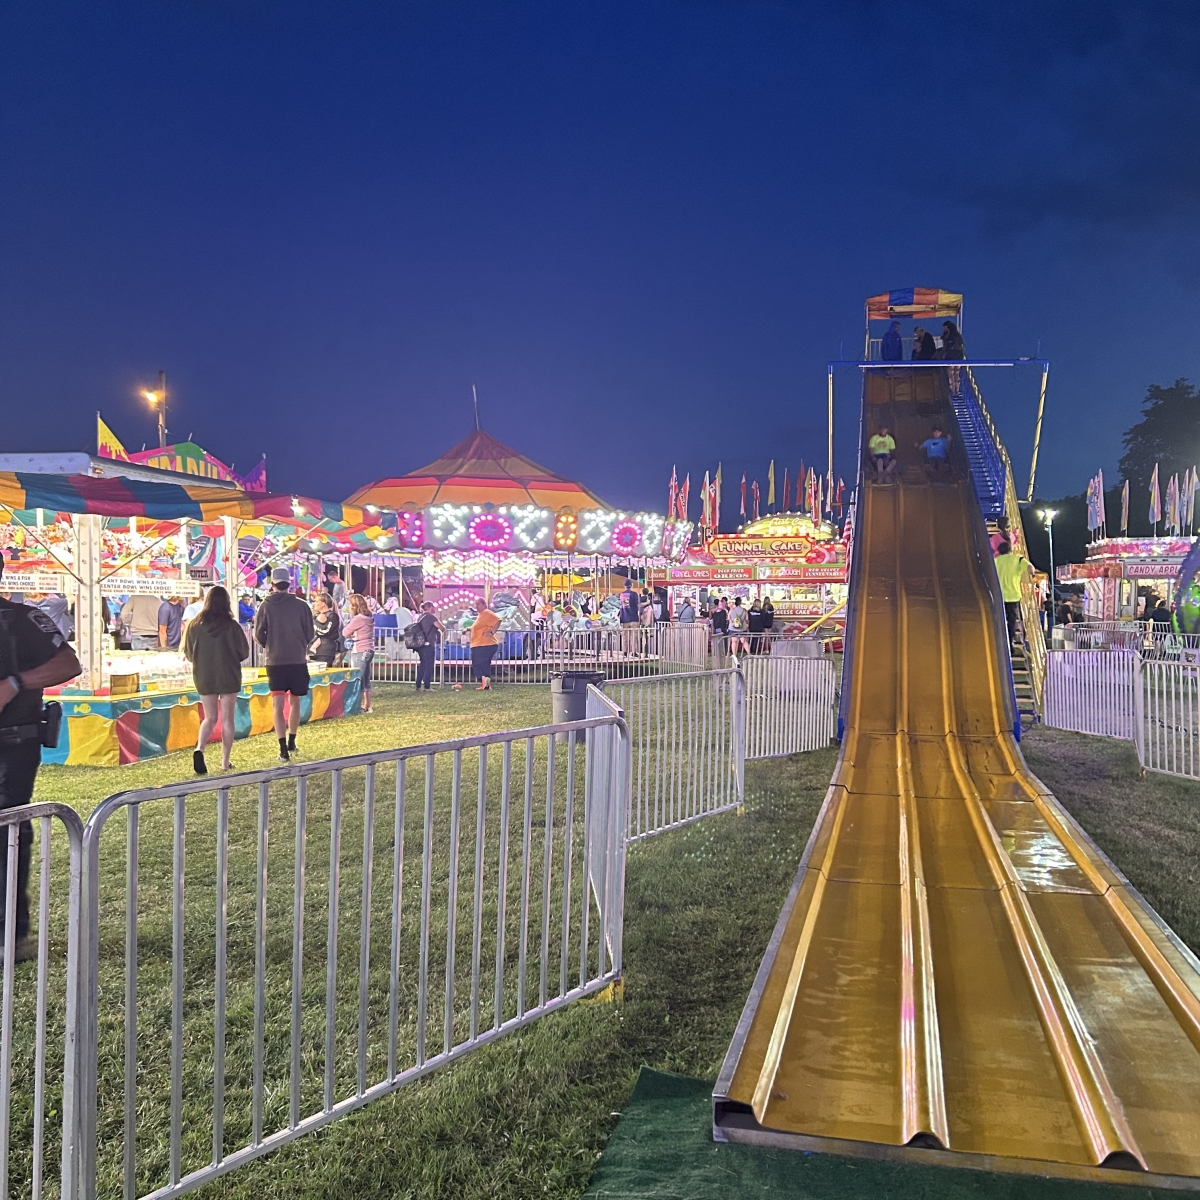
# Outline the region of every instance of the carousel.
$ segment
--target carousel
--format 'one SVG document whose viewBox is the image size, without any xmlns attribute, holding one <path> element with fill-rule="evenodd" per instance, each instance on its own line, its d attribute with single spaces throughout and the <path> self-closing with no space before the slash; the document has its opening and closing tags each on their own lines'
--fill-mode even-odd
<svg viewBox="0 0 1200 1200">
<path fill-rule="evenodd" d="M 692 531 L 691 523 L 654 513 L 625 511 L 607 504 L 582 484 L 554 473 L 478 429 L 431 463 L 407 474 L 375 481 L 356 491 L 346 503 L 398 514 L 400 526 L 414 531 L 403 543 L 420 569 L 420 597 L 431 602 L 448 628 L 472 620 L 475 602 L 487 598 L 513 630 L 530 628 L 546 598 L 558 595 L 582 629 L 617 625 L 618 594 L 628 577 L 642 581 L 685 558 Z"/>
</svg>

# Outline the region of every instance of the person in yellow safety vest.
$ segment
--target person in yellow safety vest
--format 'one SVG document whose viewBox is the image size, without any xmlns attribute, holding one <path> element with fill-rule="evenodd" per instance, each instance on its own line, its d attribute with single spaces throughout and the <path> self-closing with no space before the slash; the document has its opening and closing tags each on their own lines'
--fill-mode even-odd
<svg viewBox="0 0 1200 1200">
<path fill-rule="evenodd" d="M 1032 572 L 1032 566 L 1023 555 L 1013 553 L 1010 542 L 1003 540 L 996 549 L 995 565 L 1001 589 L 1010 644 L 1015 642 L 1020 615 L 1020 603 L 1022 596 L 1022 583 L 1025 577 Z"/>
</svg>

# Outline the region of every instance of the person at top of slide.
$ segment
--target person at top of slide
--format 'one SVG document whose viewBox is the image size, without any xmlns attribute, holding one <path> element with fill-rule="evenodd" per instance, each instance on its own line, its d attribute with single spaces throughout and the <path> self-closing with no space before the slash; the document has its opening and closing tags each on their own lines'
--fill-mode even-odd
<svg viewBox="0 0 1200 1200">
<path fill-rule="evenodd" d="M 883 336 L 881 340 L 881 360 L 886 361 L 903 361 L 903 342 L 900 331 L 900 325 L 899 321 L 893 321 L 889 329 Z"/>
</svg>

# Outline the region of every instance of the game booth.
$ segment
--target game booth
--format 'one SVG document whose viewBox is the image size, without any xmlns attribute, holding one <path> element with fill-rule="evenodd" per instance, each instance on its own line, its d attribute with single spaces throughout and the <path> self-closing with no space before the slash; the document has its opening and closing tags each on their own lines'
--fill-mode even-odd
<svg viewBox="0 0 1200 1200">
<path fill-rule="evenodd" d="M 1083 582 L 1084 620 L 1088 622 L 1138 620 L 1145 604 L 1139 601 L 1139 592 L 1152 591 L 1164 600 L 1169 607 L 1174 607 L 1180 570 L 1195 540 L 1190 537 L 1167 536 L 1142 538 L 1117 537 L 1099 539 L 1088 545 L 1085 562 L 1062 564 L 1056 570 L 1059 583 Z"/>
<path fill-rule="evenodd" d="M 699 545 L 691 548 L 684 562 L 667 566 L 660 575 L 669 588 L 673 611 L 687 596 L 698 609 L 707 608 L 719 597 L 742 598 L 744 606 L 769 597 L 775 610 L 775 628 L 790 636 L 809 630 L 840 643 L 845 628 L 845 607 L 848 590 L 848 545 L 835 524 L 799 513 L 786 513 L 759 518 L 733 534 L 714 533 Z"/>
<path fill-rule="evenodd" d="M 79 455 L 78 474 L 56 474 L 37 470 L 47 464 L 28 455 L 23 472 L 0 471 L 0 549 L 6 562 L 0 592 L 30 604 L 60 596 L 73 604 L 74 645 L 83 667 L 82 676 L 54 692 L 65 710 L 60 746 L 44 753 L 44 761 L 79 765 L 117 765 L 193 746 L 201 716 L 189 665 L 179 651 L 120 649 L 110 631 L 110 616 L 130 596 L 197 598 L 205 581 L 225 583 L 234 599 L 255 586 L 261 572 L 282 561 L 292 566 L 295 577 L 315 575 L 320 566 L 295 551 L 303 536 L 321 527 L 339 537 L 349 553 L 374 525 L 375 517 L 355 508 L 296 497 L 253 493 L 219 479 L 180 483 L 176 474 Z M 302 709 L 305 721 L 354 714 L 360 710 L 360 672 L 347 668 L 325 669 L 311 665 L 312 689 Z M 271 729 L 271 704 L 263 669 L 247 664 L 237 705 L 237 737 L 248 736 Z"/>
</svg>

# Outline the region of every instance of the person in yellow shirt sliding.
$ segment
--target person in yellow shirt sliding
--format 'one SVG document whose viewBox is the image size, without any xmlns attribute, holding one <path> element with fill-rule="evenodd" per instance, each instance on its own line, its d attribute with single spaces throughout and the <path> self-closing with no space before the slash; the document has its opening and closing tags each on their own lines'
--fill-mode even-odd
<svg viewBox="0 0 1200 1200">
<path fill-rule="evenodd" d="M 894 453 L 896 445 L 895 440 L 890 434 L 888 425 L 881 425 L 878 433 L 871 437 L 868 444 L 869 452 L 875 471 L 877 479 L 883 479 L 893 474 L 896 467 Z"/>
<path fill-rule="evenodd" d="M 491 690 L 492 660 L 498 648 L 497 631 L 502 620 L 490 608 L 486 600 L 480 600 L 478 607 L 478 615 L 470 630 L 470 649 L 473 675 L 479 680 L 476 690 Z"/>
<path fill-rule="evenodd" d="M 1004 603 L 1006 621 L 1010 643 L 1015 643 L 1020 619 L 1020 603 L 1022 596 L 1022 585 L 1024 578 L 1032 572 L 1032 566 L 1023 555 L 1013 553 L 1009 541 L 1002 541 L 996 549 L 995 564 Z"/>
</svg>

